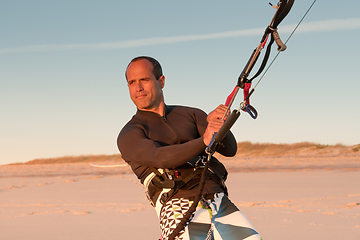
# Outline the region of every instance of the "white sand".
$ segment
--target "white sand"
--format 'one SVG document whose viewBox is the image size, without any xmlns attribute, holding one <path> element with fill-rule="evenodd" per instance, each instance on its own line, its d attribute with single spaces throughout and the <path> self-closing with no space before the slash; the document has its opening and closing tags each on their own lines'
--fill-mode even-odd
<svg viewBox="0 0 360 240">
<path fill-rule="evenodd" d="M 51 164 L 43 165 L 0 166 L 0 239 L 25 239 L 29 240 L 48 239 L 90 240 L 95 239 L 145 239 L 154 240 L 159 239 L 160 233 L 155 212 L 146 199 L 143 188 L 127 167 L 102 169 L 92 167 L 88 164 Z M 337 239 L 360 239 L 360 171 L 328 170 L 304 171 L 230 172 L 227 183 L 232 201 L 243 211 L 265 240 Z"/>
</svg>

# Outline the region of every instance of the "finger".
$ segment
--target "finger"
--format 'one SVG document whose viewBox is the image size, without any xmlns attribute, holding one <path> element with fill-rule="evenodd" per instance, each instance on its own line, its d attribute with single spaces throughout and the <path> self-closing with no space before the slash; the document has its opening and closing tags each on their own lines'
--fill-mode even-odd
<svg viewBox="0 0 360 240">
<path fill-rule="evenodd" d="M 209 122 L 208 127 L 211 130 L 216 132 L 217 131 L 221 128 L 224 123 L 224 121 L 220 120 L 216 121 Z"/>
</svg>

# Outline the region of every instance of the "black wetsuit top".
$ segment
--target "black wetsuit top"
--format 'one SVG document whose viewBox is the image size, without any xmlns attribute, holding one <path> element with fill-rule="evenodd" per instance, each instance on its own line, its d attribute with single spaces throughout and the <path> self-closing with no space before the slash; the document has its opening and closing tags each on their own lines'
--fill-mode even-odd
<svg viewBox="0 0 360 240">
<path fill-rule="evenodd" d="M 174 169 L 179 168 L 183 168 L 189 160 L 197 156 L 205 155 L 205 151 L 206 146 L 203 141 L 202 135 L 204 134 L 207 124 L 207 114 L 200 109 L 181 106 L 166 106 L 164 118 L 158 114 L 153 112 L 138 110 L 136 114 L 123 128 L 118 136 L 117 143 L 123 159 L 129 164 L 134 172 L 142 183 L 146 177 L 150 172 L 149 167 Z M 216 150 L 221 154 L 229 157 L 236 155 L 237 146 L 236 141 L 230 130 L 222 142 Z M 224 192 L 224 189 L 218 181 L 207 180 L 205 185 L 204 194 L 220 192 Z M 197 195 L 198 187 L 191 189 L 181 190 L 173 197 L 189 197 Z M 214 157 L 211 161 L 217 161 L 223 168 L 223 165 Z"/>
</svg>

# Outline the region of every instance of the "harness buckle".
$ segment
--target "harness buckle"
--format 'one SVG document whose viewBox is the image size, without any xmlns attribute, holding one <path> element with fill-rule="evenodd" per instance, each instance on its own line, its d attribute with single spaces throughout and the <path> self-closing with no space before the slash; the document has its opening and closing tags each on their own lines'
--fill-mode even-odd
<svg viewBox="0 0 360 240">
<path fill-rule="evenodd" d="M 204 167 L 207 161 L 207 157 L 205 156 L 199 156 L 199 158 L 195 164 L 193 165 L 196 167 Z"/>
<path fill-rule="evenodd" d="M 160 203 L 163 205 L 166 203 L 169 197 L 169 194 L 166 192 L 165 192 L 161 194 L 160 197 Z"/>
</svg>

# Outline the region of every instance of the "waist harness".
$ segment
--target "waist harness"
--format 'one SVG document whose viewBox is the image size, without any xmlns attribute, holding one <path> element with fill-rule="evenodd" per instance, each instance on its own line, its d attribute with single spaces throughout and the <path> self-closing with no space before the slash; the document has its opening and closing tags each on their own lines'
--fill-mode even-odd
<svg viewBox="0 0 360 240">
<path fill-rule="evenodd" d="M 197 156 L 189 161 L 183 166 L 171 169 L 166 169 L 150 167 L 148 173 L 143 182 L 146 192 L 147 197 L 153 207 L 160 196 L 160 203 L 163 204 L 169 200 L 181 189 L 186 190 L 194 188 L 199 184 L 201 175 L 202 174 L 206 158 L 205 156 Z M 212 156 L 209 165 L 207 179 L 211 179 L 217 181 L 222 187 L 225 193 L 227 194 L 227 189 L 225 185 L 225 181 L 228 173 L 222 163 Z M 164 192 L 160 195 L 163 189 L 168 189 L 169 191 Z"/>
</svg>

